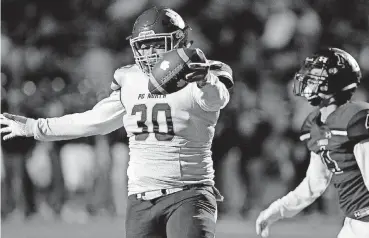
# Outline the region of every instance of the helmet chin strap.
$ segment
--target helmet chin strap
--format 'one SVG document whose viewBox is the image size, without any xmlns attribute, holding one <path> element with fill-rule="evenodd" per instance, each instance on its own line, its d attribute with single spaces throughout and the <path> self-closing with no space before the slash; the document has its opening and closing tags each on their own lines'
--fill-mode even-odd
<svg viewBox="0 0 369 238">
<path fill-rule="evenodd" d="M 318 96 L 313 98 L 310 100 L 309 101 L 312 106 L 319 106 L 320 109 L 322 113 L 321 116 L 321 120 L 324 124 L 329 114 L 333 112 L 337 106 L 338 105 L 334 106 L 336 101 L 336 100 L 333 94 L 327 95 L 323 94 L 319 94 Z"/>
<path fill-rule="evenodd" d="M 319 93 L 318 95 L 308 100 L 311 105 L 314 106 L 325 107 L 336 102 L 336 100 L 333 94 L 329 94 L 329 95 Z"/>
<path fill-rule="evenodd" d="M 323 94 L 319 93 L 318 95 L 321 100 L 320 99 L 319 107 L 325 107 L 329 105 L 334 104 L 336 101 L 336 97 L 335 99 L 334 94 Z"/>
<path fill-rule="evenodd" d="M 343 101 L 341 102 L 337 99 L 336 95 L 339 93 L 333 94 L 325 94 L 319 93 L 318 96 L 321 100 L 319 104 L 320 107 L 326 107 L 333 104 L 342 104 L 346 102 L 347 101 Z M 343 88 L 340 92 L 344 92 L 357 87 L 357 85 L 358 84 L 354 83 Z"/>
</svg>

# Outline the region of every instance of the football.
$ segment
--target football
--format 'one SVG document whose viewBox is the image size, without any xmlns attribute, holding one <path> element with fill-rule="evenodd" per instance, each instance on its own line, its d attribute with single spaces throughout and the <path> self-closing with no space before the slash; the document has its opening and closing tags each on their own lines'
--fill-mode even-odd
<svg viewBox="0 0 369 238">
<path fill-rule="evenodd" d="M 176 92 L 185 87 L 188 83 L 185 79 L 186 74 L 190 73 L 190 69 L 188 68 L 188 64 L 192 62 L 199 63 L 205 63 L 206 59 L 203 53 L 200 49 L 180 48 L 168 52 L 164 54 L 162 58 L 156 63 L 151 72 L 148 87 L 150 93 L 157 94 L 168 94 Z"/>
</svg>

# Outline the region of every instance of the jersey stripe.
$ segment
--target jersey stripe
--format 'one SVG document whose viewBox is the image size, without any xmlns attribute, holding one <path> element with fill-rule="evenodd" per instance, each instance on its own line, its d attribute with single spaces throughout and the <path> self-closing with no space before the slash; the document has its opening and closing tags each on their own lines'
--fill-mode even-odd
<svg viewBox="0 0 369 238">
<path fill-rule="evenodd" d="M 347 131 L 339 130 L 331 130 L 331 132 L 333 135 L 346 136 L 347 136 Z"/>
<path fill-rule="evenodd" d="M 307 134 L 304 134 L 300 136 L 300 140 L 303 141 L 310 138 L 310 133 L 305 133 Z"/>
</svg>

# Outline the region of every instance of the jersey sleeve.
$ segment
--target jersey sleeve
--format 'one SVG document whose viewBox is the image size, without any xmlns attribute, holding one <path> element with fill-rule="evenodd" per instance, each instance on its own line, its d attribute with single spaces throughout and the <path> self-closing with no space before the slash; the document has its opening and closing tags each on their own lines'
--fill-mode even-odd
<svg viewBox="0 0 369 238">
<path fill-rule="evenodd" d="M 102 100 L 98 103 L 90 110 L 80 113 L 71 114 L 55 118 L 39 118 L 34 125 L 33 130 L 35 139 L 43 141 L 51 141 L 75 139 L 78 138 L 101 134 L 107 134 L 123 126 L 123 116 L 125 113 L 125 109 L 120 100 L 120 90 L 113 91 L 110 96 Z"/>
<path fill-rule="evenodd" d="M 221 82 L 218 77 L 212 74 L 209 74 L 206 84 L 200 88 L 198 87 L 196 83 L 191 83 L 191 89 L 192 97 L 197 104 L 205 111 L 211 112 L 218 111 L 224 108 L 228 103 L 230 99 L 230 94 L 228 90 L 225 85 Z"/>
<path fill-rule="evenodd" d="M 209 59 L 210 63 L 219 65 L 222 67 L 214 69 L 210 68 L 211 73 L 219 78 L 219 80 L 223 83 L 224 83 L 227 88 L 228 89 L 232 88 L 234 84 L 233 76 L 233 72 L 230 66 L 224 63 L 219 61 L 214 61 L 210 60 Z"/>
<path fill-rule="evenodd" d="M 365 109 L 356 113 L 350 120 L 347 126 L 347 135 L 350 140 L 350 141 L 357 142 L 364 140 L 369 139 L 369 109 Z"/>
<path fill-rule="evenodd" d="M 312 125 L 312 121 L 315 117 L 317 113 L 317 111 L 312 111 L 307 117 L 301 127 L 300 138 L 301 141 L 306 141 L 304 140 L 310 139 L 310 130 Z"/>
<path fill-rule="evenodd" d="M 119 90 L 123 87 L 125 75 L 131 70 L 133 69 L 134 65 L 126 65 L 128 66 L 124 66 L 118 69 L 114 72 L 114 78 L 111 84 L 111 90 L 115 91 Z"/>
<path fill-rule="evenodd" d="M 207 77 L 208 78 L 206 82 L 202 87 L 198 87 L 196 83 L 192 83 L 192 95 L 196 103 L 205 111 L 217 111 L 224 108 L 228 103 L 230 99 L 230 92 L 227 90 L 233 86 L 232 70 L 229 66 L 219 61 L 210 61 L 211 64 L 216 64 L 218 67 L 215 69 L 211 69 Z"/>
</svg>

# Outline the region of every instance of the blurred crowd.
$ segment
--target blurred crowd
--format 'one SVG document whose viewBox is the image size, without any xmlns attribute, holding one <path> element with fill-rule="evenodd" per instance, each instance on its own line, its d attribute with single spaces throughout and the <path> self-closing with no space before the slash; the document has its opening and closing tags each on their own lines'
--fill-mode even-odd
<svg viewBox="0 0 369 238">
<path fill-rule="evenodd" d="M 292 189 L 301 181 L 307 168 L 309 156 L 305 147 L 298 139 L 300 127 L 303 121 L 312 108 L 303 99 L 293 96 L 291 82 L 294 74 L 305 57 L 324 46 L 339 47 L 351 53 L 358 61 L 363 74 L 362 83 L 354 99 L 367 101 L 369 94 L 369 2 L 365 0 L 198 0 L 72 0 L 57 1 L 36 0 L 2 0 L 1 24 L 1 111 L 33 117 L 55 117 L 70 113 L 85 111 L 110 93 L 110 85 L 115 69 L 133 62 L 133 54 L 127 40 L 136 17 L 144 10 L 154 5 L 173 8 L 191 25 L 190 38 L 194 40 L 193 47 L 201 48 L 208 58 L 223 61 L 233 68 L 235 82 L 230 103 L 222 112 L 217 126 L 213 146 L 213 158 L 216 171 L 216 184 L 227 200 L 220 205 L 220 215 L 247 217 L 253 210 L 259 210 L 271 201 Z M 129 157 L 125 130 L 121 129 L 108 135 L 60 142 L 37 142 L 31 139 L 18 139 L 1 143 L 1 214 L 4 219 L 17 212 L 28 218 L 40 212 L 69 220 L 85 221 L 88 217 L 101 214 L 112 216 L 124 214 L 126 190 L 126 170 Z M 315 211 L 334 215 L 338 210 L 329 201 L 336 198 L 329 188 L 323 198 L 318 200 L 306 213 Z"/>
</svg>

